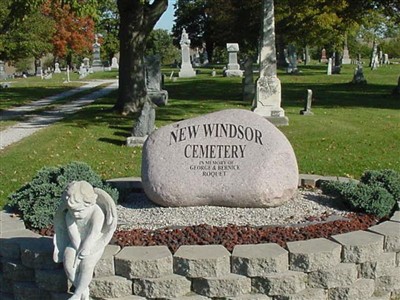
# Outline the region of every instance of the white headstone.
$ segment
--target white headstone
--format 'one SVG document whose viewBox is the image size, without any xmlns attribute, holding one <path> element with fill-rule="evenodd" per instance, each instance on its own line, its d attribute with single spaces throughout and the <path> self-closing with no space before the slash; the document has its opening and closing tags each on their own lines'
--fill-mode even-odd
<svg viewBox="0 0 400 300">
<path fill-rule="evenodd" d="M 111 69 L 119 69 L 118 61 L 116 57 L 113 57 L 112 60 Z"/>
<path fill-rule="evenodd" d="M 281 86 L 280 81 L 277 76 L 276 67 L 275 31 L 274 18 L 274 5 L 273 0 L 264 0 L 263 11 L 263 26 L 261 42 L 261 48 L 259 60 L 260 62 L 260 76 L 257 81 L 255 102 L 253 104 L 253 111 L 266 118 L 277 126 L 284 125 L 288 125 L 288 119 L 285 115 L 284 111 L 281 107 Z"/>
<path fill-rule="evenodd" d="M 192 66 L 190 59 L 190 39 L 189 39 L 185 29 L 183 29 L 180 42 L 181 47 L 182 61 L 181 68 L 179 73 L 179 77 L 194 77 L 197 75 L 196 74 Z"/>
<path fill-rule="evenodd" d="M 240 77 L 244 74 L 242 70 L 240 70 L 240 66 L 238 63 L 237 54 L 239 51 L 239 44 L 235 43 L 227 43 L 226 46 L 228 54 L 228 59 L 229 59 L 226 71 L 225 70 L 225 75 L 228 77 Z"/>
<path fill-rule="evenodd" d="M 54 73 L 61 73 L 60 66 L 59 68 L 59 63 L 55 63 Z"/>
<path fill-rule="evenodd" d="M 278 206 L 292 198 L 297 190 L 298 180 L 298 170 L 296 158 L 292 147 L 282 132 L 264 118 L 247 110 L 229 109 L 178 122 L 159 128 L 148 137 L 143 147 L 142 166 L 142 182 L 145 193 L 151 200 L 160 205 L 167 206 L 200 206 L 205 205 L 239 207 L 271 207 Z"/>
<path fill-rule="evenodd" d="M 343 50 L 342 64 L 351 64 L 351 60 L 349 55 L 349 51 L 346 45 Z"/>
<path fill-rule="evenodd" d="M 332 75 L 332 58 L 329 58 L 328 60 L 327 75 Z"/>
</svg>

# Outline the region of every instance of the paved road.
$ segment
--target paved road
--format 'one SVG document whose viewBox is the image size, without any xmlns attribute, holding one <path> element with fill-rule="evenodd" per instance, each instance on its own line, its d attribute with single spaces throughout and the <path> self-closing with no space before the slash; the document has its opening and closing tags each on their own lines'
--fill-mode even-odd
<svg viewBox="0 0 400 300">
<path fill-rule="evenodd" d="M 84 106 L 93 102 L 98 98 L 105 96 L 118 88 L 118 82 L 114 80 L 115 81 L 98 81 L 89 83 L 79 88 L 75 89 L 50 97 L 37 101 L 28 105 L 12 109 L 10 113 L 4 112 L 4 119 L 2 114 L 1 116 L 1 120 L 6 119 L 8 115 L 14 115 L 12 116 L 22 115 L 28 112 L 38 109 L 62 98 L 69 97 L 78 92 L 95 87 L 106 82 L 112 83 L 108 86 L 63 105 L 58 106 L 52 110 L 39 113 L 41 114 L 34 115 L 28 120 L 7 128 L 0 132 L 0 150 L 1 150 L 12 144 L 17 142 L 41 129 L 46 127 L 62 119 L 68 114 L 74 113 Z M 76 91 L 73 94 L 72 91 Z"/>
</svg>

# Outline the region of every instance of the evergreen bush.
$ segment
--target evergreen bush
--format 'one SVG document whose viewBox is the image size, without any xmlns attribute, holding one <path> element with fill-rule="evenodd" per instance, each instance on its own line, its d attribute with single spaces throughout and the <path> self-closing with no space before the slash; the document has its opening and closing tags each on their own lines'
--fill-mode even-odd
<svg viewBox="0 0 400 300">
<path fill-rule="evenodd" d="M 70 182 L 75 181 L 85 180 L 95 187 L 103 189 L 117 202 L 119 194 L 118 191 L 107 184 L 85 163 L 81 162 L 72 162 L 66 165 L 58 167 L 45 167 L 38 171 L 31 182 L 27 183 L 17 191 L 8 197 L 9 201 L 7 205 L 10 209 L 16 210 L 20 213 L 22 218 L 27 225 L 37 229 L 46 228 L 53 224 L 54 215 L 60 203 L 62 193 Z"/>
<path fill-rule="evenodd" d="M 321 186 L 322 191 L 326 194 L 343 199 L 348 206 L 353 210 L 373 214 L 379 217 L 384 217 L 389 215 L 393 210 L 400 195 L 400 173 L 392 170 L 382 170 L 378 171 L 367 171 L 361 176 L 360 183 L 350 182 L 340 182 L 338 181 L 324 182 Z"/>
</svg>

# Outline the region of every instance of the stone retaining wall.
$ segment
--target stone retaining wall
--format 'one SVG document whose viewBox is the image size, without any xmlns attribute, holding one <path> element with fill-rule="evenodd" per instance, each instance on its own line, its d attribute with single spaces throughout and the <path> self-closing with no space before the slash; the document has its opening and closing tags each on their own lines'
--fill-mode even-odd
<svg viewBox="0 0 400 300">
<path fill-rule="evenodd" d="M 95 271 L 95 276 L 91 284 L 91 296 L 95 299 L 118 299 L 122 300 L 145 299 L 225 299 L 322 300 L 326 299 L 375 300 L 400 299 L 400 210 L 390 220 L 370 228 L 366 231 L 359 231 L 333 236 L 330 240 L 322 238 L 288 243 L 287 250 L 275 244 L 237 245 L 231 254 L 222 245 L 192 246 L 181 246 L 173 256 L 166 246 L 141 247 L 126 247 L 122 249 L 114 245 L 109 245 Z M 52 261 L 53 245 L 51 238 L 40 236 L 26 229 L 21 221 L 5 213 L 1 214 L 2 231 L 0 249 L 1 260 L 0 283 L 0 299 L 5 300 L 13 299 L 22 300 L 58 300 L 69 299 L 67 292 L 69 285 L 61 264 L 56 264 Z"/>
</svg>

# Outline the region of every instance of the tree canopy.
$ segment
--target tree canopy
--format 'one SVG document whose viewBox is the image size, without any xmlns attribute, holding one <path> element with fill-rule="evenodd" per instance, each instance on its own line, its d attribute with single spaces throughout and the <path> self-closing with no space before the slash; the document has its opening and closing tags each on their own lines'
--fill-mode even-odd
<svg viewBox="0 0 400 300">
<path fill-rule="evenodd" d="M 292 43 L 302 46 L 306 45 L 333 48 L 342 46 L 347 32 L 357 30 L 362 26 L 369 23 L 374 13 L 378 12 L 384 18 L 380 21 L 387 29 L 390 24 L 399 24 L 400 12 L 400 0 L 311 0 L 307 1 L 287 0 L 275 1 L 275 26 L 278 42 L 285 44 Z M 261 24 L 261 7 L 263 0 L 250 0 L 246 1 L 234 0 L 179 0 L 176 2 L 175 23 L 173 33 L 177 40 L 180 36 L 182 28 L 186 29 L 194 44 L 199 45 L 203 42 L 209 42 L 216 46 L 224 47 L 225 43 L 235 41 L 241 45 L 241 52 L 256 52 Z"/>
</svg>

